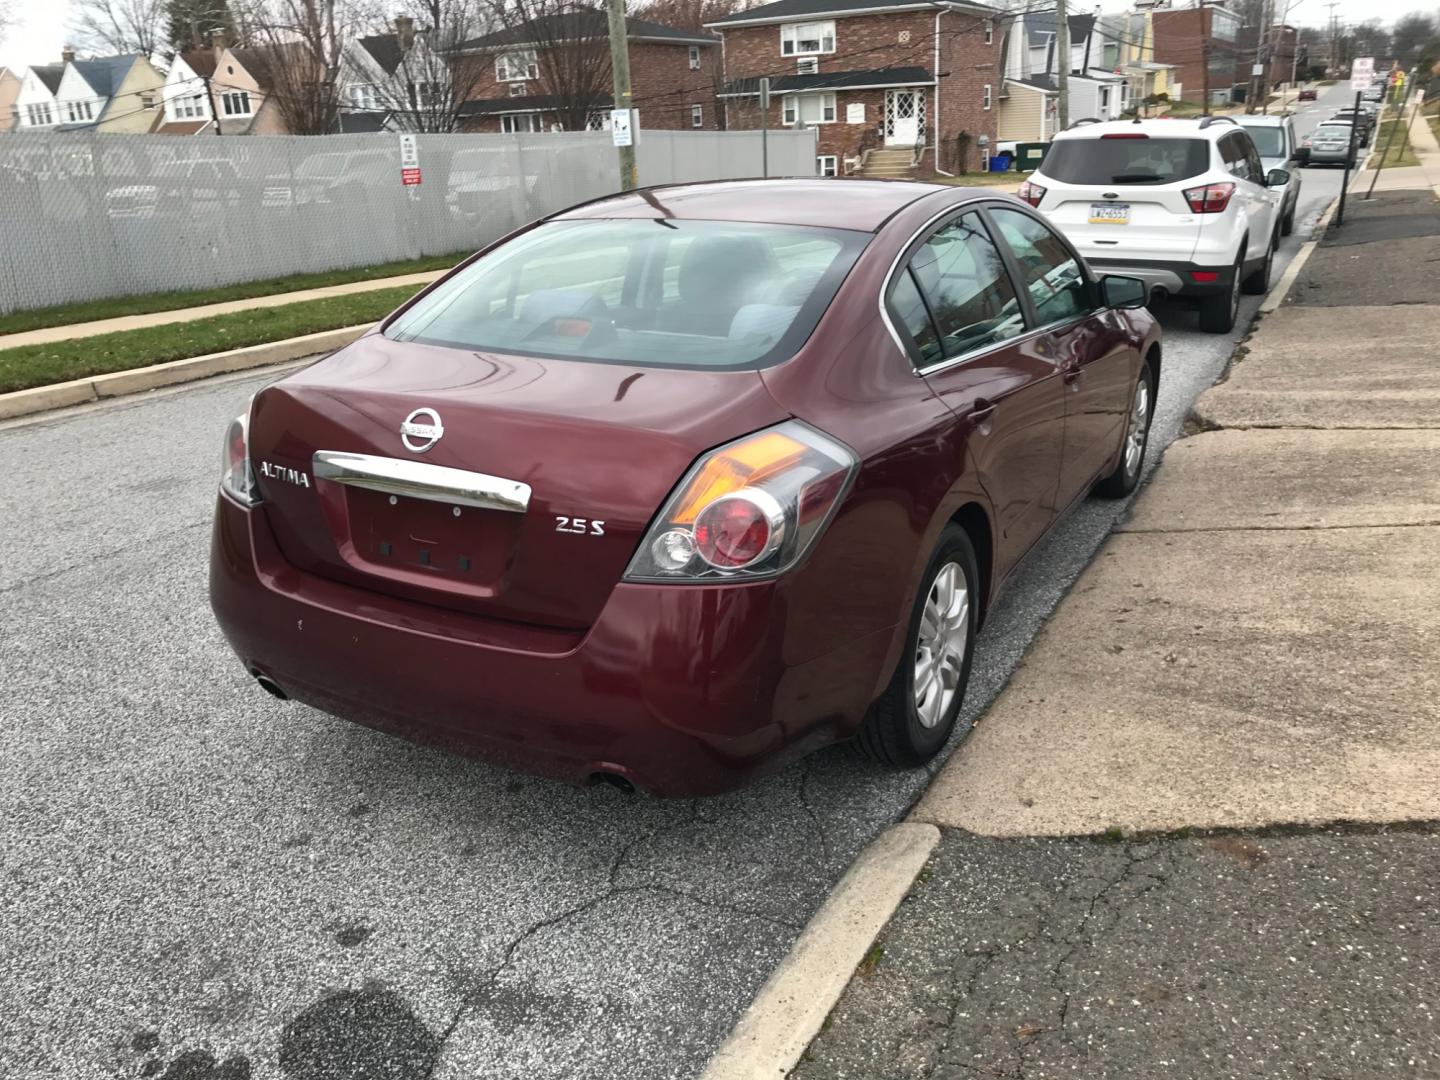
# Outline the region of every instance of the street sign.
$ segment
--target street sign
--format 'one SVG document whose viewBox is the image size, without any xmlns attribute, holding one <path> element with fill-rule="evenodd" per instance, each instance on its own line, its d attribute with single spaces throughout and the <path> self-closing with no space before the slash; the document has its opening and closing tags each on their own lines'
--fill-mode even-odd
<svg viewBox="0 0 1440 1080">
<path fill-rule="evenodd" d="M 610 114 L 610 123 L 613 145 L 621 147 L 634 145 L 633 136 L 631 110 L 625 109 L 613 109 Z"/>
<path fill-rule="evenodd" d="M 1261 63 L 1252 64 L 1251 76 L 1260 76 L 1265 74 L 1265 65 Z"/>
<path fill-rule="evenodd" d="M 400 139 L 400 154 L 401 176 L 403 186 L 415 186 L 421 184 L 421 172 L 418 161 L 418 142 L 415 134 L 401 134 Z"/>
<path fill-rule="evenodd" d="M 1373 81 L 1374 73 L 1374 57 L 1356 57 L 1352 63 L 1350 86 L 1351 91 L 1364 91 L 1370 89 Z"/>
</svg>

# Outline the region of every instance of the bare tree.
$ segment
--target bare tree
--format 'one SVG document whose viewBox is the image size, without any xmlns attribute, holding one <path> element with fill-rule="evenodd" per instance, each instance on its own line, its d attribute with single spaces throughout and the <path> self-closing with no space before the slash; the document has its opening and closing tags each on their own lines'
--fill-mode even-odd
<svg viewBox="0 0 1440 1080">
<path fill-rule="evenodd" d="M 651 0 L 633 13 L 638 17 L 677 29 L 702 32 L 706 24 L 741 10 L 745 5 L 739 0 Z"/>
<path fill-rule="evenodd" d="M 351 34 L 350 15 L 337 0 L 259 0 L 243 18 L 253 45 L 237 54 L 280 113 L 290 134 L 326 134 L 336 130 L 339 114 L 337 80 L 346 43 Z"/>
<path fill-rule="evenodd" d="M 7 36 L 8 29 L 16 23 L 15 12 L 15 0 L 0 0 L 0 43 L 3 43 Z"/>
<path fill-rule="evenodd" d="M 607 18 L 604 9 L 596 4 L 565 0 L 489 0 L 490 12 L 498 30 L 466 44 L 465 59 L 483 62 L 489 69 L 481 73 L 487 80 L 496 78 L 494 66 L 502 56 L 526 61 L 533 52 L 536 82 L 549 103 L 546 110 L 565 131 L 585 131 L 591 115 L 611 101 L 613 92 Z"/>
<path fill-rule="evenodd" d="M 394 19 L 393 27 L 371 36 L 358 38 L 351 47 L 351 69 L 380 68 L 384 77 L 370 81 L 365 95 L 387 113 L 402 130 L 429 133 L 446 133 L 458 130 L 465 104 L 488 79 L 483 59 L 463 53 L 463 48 L 485 24 L 481 0 L 416 0 Z M 341 107 L 357 105 L 353 100 Z"/>
<path fill-rule="evenodd" d="M 80 0 L 76 5 L 71 30 L 77 44 L 88 52 L 118 54 L 139 53 L 148 57 L 156 52 L 165 42 L 166 12 L 163 0 Z"/>
<path fill-rule="evenodd" d="M 1437 34 L 1436 20 L 1425 14 L 1415 12 L 1403 16 L 1395 22 L 1392 34 L 1392 44 L 1395 57 L 1403 67 L 1407 67 L 1416 61 L 1425 50 L 1426 43 Z"/>
</svg>

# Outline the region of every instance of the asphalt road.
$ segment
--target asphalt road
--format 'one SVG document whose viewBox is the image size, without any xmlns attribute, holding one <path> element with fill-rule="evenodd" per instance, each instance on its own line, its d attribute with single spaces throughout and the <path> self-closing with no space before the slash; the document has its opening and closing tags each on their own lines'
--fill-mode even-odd
<svg viewBox="0 0 1440 1080">
<path fill-rule="evenodd" d="M 165 1080 L 415 1080 L 433 1078 L 668 1078 L 694 1075 L 853 856 L 918 798 L 928 774 L 884 771 L 836 749 L 728 798 L 672 804 L 520 777 L 411 746 L 264 696 L 243 673 L 213 625 L 205 594 L 208 534 L 223 427 L 270 374 L 218 381 L 0 427 L 0 723 L 7 736 L 0 769 L 0 1073 L 6 1077 L 162 1076 Z M 1038 627 L 1125 509 L 1123 504 L 1088 501 L 1036 553 L 982 634 L 959 740 L 999 689 Z M 1236 338 L 1197 333 L 1192 310 L 1164 310 L 1167 349 L 1149 462 L 1178 434 L 1190 404 L 1223 370 Z M 1338 185 L 1339 172 L 1307 171 L 1297 230 L 1276 262 L 1277 277 Z"/>
</svg>

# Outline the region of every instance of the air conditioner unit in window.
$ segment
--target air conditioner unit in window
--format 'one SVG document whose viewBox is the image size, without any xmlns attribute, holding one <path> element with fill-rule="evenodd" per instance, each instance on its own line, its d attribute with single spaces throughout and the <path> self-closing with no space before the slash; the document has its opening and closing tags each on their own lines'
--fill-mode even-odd
<svg viewBox="0 0 1440 1080">
<path fill-rule="evenodd" d="M 509 97 L 518 97 L 525 96 L 527 92 L 527 84 L 522 82 L 509 83 Z"/>
<path fill-rule="evenodd" d="M 814 57 L 803 57 L 797 59 L 797 73 L 802 75 L 818 73 L 818 58 Z"/>
</svg>

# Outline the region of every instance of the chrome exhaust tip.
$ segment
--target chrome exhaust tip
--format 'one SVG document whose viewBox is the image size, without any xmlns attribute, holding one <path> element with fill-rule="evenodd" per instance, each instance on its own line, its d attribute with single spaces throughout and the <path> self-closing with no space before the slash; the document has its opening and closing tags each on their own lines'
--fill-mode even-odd
<svg viewBox="0 0 1440 1080">
<path fill-rule="evenodd" d="M 280 685 L 268 676 L 259 672 L 251 672 L 260 687 L 273 697 L 281 701 L 289 700 L 289 696 Z"/>
</svg>

